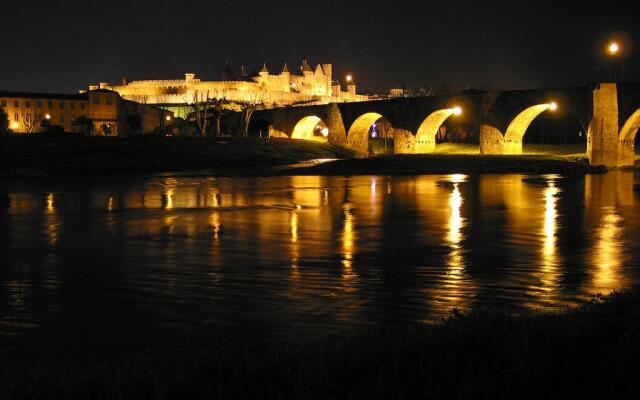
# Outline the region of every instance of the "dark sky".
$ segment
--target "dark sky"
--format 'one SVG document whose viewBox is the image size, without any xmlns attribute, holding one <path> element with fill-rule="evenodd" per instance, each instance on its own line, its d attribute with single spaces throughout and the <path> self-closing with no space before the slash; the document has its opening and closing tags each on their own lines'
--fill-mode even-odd
<svg viewBox="0 0 640 400">
<path fill-rule="evenodd" d="M 640 44 L 640 17 L 631 1 L 603 1 L 598 7 L 577 1 L 472 1 L 452 0 L 436 2 L 391 0 L 350 1 L 328 0 L 302 1 L 247 1 L 131 0 L 127 1 L 11 0 L 0 5 L 0 90 L 51 91 L 73 92 L 99 81 L 118 82 L 124 76 L 134 79 L 175 78 L 191 71 L 206 79 L 221 79 L 225 60 L 238 69 L 242 63 L 249 69 L 266 61 L 272 72 L 279 72 L 285 60 L 297 68 L 304 56 L 312 63 L 334 63 L 334 74 L 353 73 L 360 88 L 383 92 L 404 82 L 409 88 L 446 83 L 456 88 L 477 87 L 517 88 L 582 84 L 596 77 L 594 68 L 607 62 L 601 57 L 610 34 L 621 32 L 627 36 L 625 68 L 627 79 L 640 80 L 640 51 L 631 50 L 633 39 Z"/>
</svg>

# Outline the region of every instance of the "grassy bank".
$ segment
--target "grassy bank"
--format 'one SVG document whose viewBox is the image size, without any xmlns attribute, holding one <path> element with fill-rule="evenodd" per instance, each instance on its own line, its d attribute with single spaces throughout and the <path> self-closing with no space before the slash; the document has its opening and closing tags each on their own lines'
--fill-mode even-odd
<svg viewBox="0 0 640 400">
<path fill-rule="evenodd" d="M 0 177 L 7 178 L 78 175 L 107 173 L 158 172 L 213 168 L 223 170 L 261 167 L 291 164 L 313 159 L 326 158 L 347 158 L 352 156 L 351 152 L 339 147 L 312 141 L 297 141 L 277 139 L 233 139 L 221 140 L 193 138 L 134 137 L 124 139 L 120 138 L 88 137 L 17 137 L 0 137 Z"/>
<path fill-rule="evenodd" d="M 382 328 L 361 334 L 348 334 L 317 340 L 211 347 L 159 354 L 148 352 L 125 360 L 87 367 L 72 364 L 43 366 L 38 368 L 3 368 L 0 397 L 14 399 L 199 399 L 208 398 L 250 399 L 265 398 L 300 399 L 479 398 L 569 398 L 591 399 L 635 398 L 640 391 L 640 295 L 636 291 L 596 299 L 586 306 L 564 313 L 512 316 L 479 311 L 466 315 L 455 313 L 441 324 Z"/>
<path fill-rule="evenodd" d="M 527 173 L 546 174 L 553 173 L 569 175 L 582 174 L 589 172 L 603 172 L 598 168 L 592 168 L 584 156 L 519 155 L 515 156 L 494 156 L 455 154 L 423 154 L 421 155 L 404 155 L 380 156 L 363 159 L 355 159 L 339 160 L 305 168 L 293 168 L 281 172 L 286 174 L 329 175 L 396 175 L 472 173 Z"/>
</svg>

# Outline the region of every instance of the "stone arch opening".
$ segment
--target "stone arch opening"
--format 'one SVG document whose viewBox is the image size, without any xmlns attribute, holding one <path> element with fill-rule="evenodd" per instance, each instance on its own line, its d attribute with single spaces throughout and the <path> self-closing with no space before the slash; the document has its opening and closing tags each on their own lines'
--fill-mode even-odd
<svg viewBox="0 0 640 400">
<path fill-rule="evenodd" d="M 316 140 L 326 141 L 329 133 L 329 129 L 322 119 L 316 116 L 307 116 L 298 121 L 293 130 L 291 137 L 293 139 Z"/>
<path fill-rule="evenodd" d="M 458 106 L 453 108 L 443 109 L 433 112 L 428 116 L 427 116 L 418 129 L 415 140 L 415 153 L 429 153 L 434 151 L 436 146 L 436 137 L 440 128 L 447 119 L 453 115 L 459 115 L 462 111 Z"/>
<path fill-rule="evenodd" d="M 383 117 L 375 121 L 371 126 L 368 133 L 369 143 L 369 153 L 376 155 L 393 153 L 394 147 L 394 130 L 390 121 Z"/>
<path fill-rule="evenodd" d="M 635 151 L 637 134 L 640 128 L 640 109 L 638 109 L 630 116 L 624 124 L 620 132 L 619 137 L 618 160 L 618 166 L 624 167 L 629 166 L 633 166 L 635 163 Z"/>
<path fill-rule="evenodd" d="M 528 107 L 517 115 L 510 123 L 504 135 L 504 154 L 522 154 L 522 140 L 528 128 L 534 119 L 539 115 L 548 110 L 555 110 L 558 106 L 554 103 L 545 103 Z"/>
<path fill-rule="evenodd" d="M 523 152 L 528 153 L 543 153 L 566 154 L 586 153 L 588 129 L 571 110 L 561 106 L 556 112 L 543 113 L 533 120 L 527 130 L 526 134 L 523 138 Z"/>
<path fill-rule="evenodd" d="M 347 146 L 362 154 L 369 154 L 369 136 L 374 123 L 383 117 L 382 115 L 374 112 L 369 112 L 358 117 L 352 124 L 347 133 Z"/>
</svg>

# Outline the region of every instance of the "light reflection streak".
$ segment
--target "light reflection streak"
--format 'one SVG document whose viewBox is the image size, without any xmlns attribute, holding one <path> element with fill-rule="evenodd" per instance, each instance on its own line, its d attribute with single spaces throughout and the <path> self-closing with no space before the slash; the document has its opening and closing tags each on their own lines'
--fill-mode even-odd
<svg viewBox="0 0 640 400">
<path fill-rule="evenodd" d="M 621 236 L 623 230 L 621 224 L 623 220 L 616 212 L 614 208 L 605 208 L 600 224 L 597 230 L 597 242 L 595 245 L 595 265 L 592 289 L 592 294 L 599 293 L 606 294 L 615 289 L 620 289 L 622 284 L 621 268 L 622 264 L 622 254 L 623 244 Z"/>
<path fill-rule="evenodd" d="M 298 226 L 299 222 L 297 209 L 291 212 L 290 219 L 291 250 L 291 277 L 293 282 L 299 282 L 300 276 L 299 271 L 300 248 L 298 233 Z"/>
<path fill-rule="evenodd" d="M 556 187 L 554 180 L 547 180 L 547 186 L 543 192 L 544 202 L 545 206 L 544 213 L 544 221 L 542 229 L 542 267 L 540 277 L 541 288 L 539 288 L 545 301 L 549 301 L 554 303 L 558 293 L 558 278 L 557 273 L 558 261 L 556 245 L 557 237 L 557 205 L 560 189 Z"/>
<path fill-rule="evenodd" d="M 459 182 L 463 182 L 459 176 L 452 176 L 451 179 L 454 183 L 454 187 L 449 199 L 450 216 L 448 222 L 448 232 L 445 238 L 451 250 L 450 251 L 448 261 L 448 269 L 445 278 L 445 285 L 447 296 L 449 301 L 457 302 L 462 299 L 461 284 L 464 278 L 464 259 L 462 253 L 462 249 L 460 244 L 463 238 L 461 230 L 464 225 L 464 220 L 461 215 L 461 208 L 463 200 L 459 187 Z"/>
<path fill-rule="evenodd" d="M 47 212 L 51 213 L 55 211 L 54 202 L 54 195 L 53 193 L 49 193 L 47 197 L 47 204 L 46 208 Z"/>
<path fill-rule="evenodd" d="M 355 219 L 350 206 L 351 205 L 345 204 L 343 209 L 344 223 L 342 235 L 342 249 L 343 257 L 342 262 L 344 269 L 342 276 L 343 280 L 347 282 L 354 280 L 357 276 L 353 270 L 353 256 L 355 249 L 355 234 L 354 229 L 355 223 Z"/>
</svg>

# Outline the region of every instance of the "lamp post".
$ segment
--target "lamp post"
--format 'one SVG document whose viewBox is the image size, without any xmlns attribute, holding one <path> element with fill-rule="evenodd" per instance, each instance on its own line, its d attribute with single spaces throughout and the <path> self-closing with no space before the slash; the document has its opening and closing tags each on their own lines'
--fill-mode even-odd
<svg viewBox="0 0 640 400">
<path fill-rule="evenodd" d="M 620 46 L 617 42 L 613 41 L 608 45 L 607 50 L 607 52 L 609 56 L 610 56 L 612 60 L 613 68 L 615 68 L 615 60 L 618 56 L 620 52 Z M 620 65 L 621 70 L 620 77 L 620 83 L 623 83 L 624 77 L 624 64 L 623 66 L 622 61 L 620 58 L 621 67 Z M 613 80 L 615 83 L 616 79 L 615 74 L 615 69 L 613 69 Z"/>
</svg>

